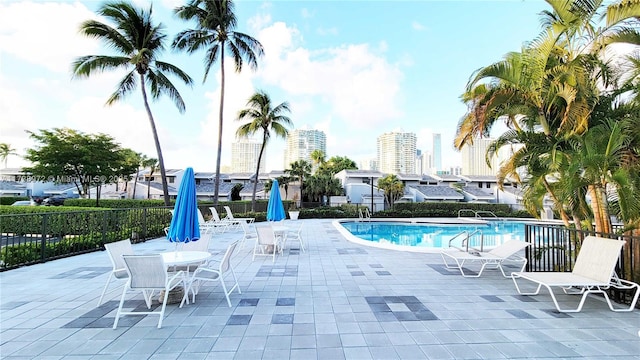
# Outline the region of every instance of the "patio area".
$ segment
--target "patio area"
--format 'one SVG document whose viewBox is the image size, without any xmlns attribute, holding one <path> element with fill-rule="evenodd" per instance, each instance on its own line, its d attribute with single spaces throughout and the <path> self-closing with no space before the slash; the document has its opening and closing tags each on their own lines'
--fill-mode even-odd
<svg viewBox="0 0 640 360">
<path fill-rule="evenodd" d="M 480 278 L 463 278 L 459 272 L 445 269 L 439 254 L 411 253 L 367 247 L 348 242 L 328 220 L 302 220 L 306 252 L 302 252 L 297 243 L 288 243 L 283 256 L 252 259 L 253 243 L 237 251 L 232 261 L 243 294 L 231 294 L 232 308 L 228 307 L 220 284 L 205 283 L 194 303 L 179 308 L 177 304 L 167 306 L 162 328 L 157 328 L 157 316 L 123 316 L 116 331 L 112 327 L 121 291 L 114 291 L 100 308 L 96 304 L 111 268 L 107 252 L 95 252 L 4 272 L 0 276 L 0 359 L 401 359 L 637 359 L 640 352 L 640 311 L 617 313 L 610 311 L 601 297 L 590 298 L 580 313 L 565 314 L 557 312 L 547 292 L 533 297 L 519 296 L 511 280 L 502 277 L 499 271 L 486 270 Z M 155 253 L 172 250 L 175 246 L 163 238 L 132 245 L 136 253 Z M 212 238 L 210 249 L 220 259 L 228 244 L 243 237 L 241 232 L 229 232 Z M 130 294 L 130 304 L 144 306 L 143 296 Z"/>
</svg>

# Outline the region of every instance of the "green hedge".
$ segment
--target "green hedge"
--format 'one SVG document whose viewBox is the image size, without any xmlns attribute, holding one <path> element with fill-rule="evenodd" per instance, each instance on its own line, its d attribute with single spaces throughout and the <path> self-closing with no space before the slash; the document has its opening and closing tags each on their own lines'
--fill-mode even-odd
<svg viewBox="0 0 640 360">
<path fill-rule="evenodd" d="M 3 196 L 1 197 L 0 198 L 0 205 L 10 205 L 17 201 L 31 200 L 28 198 L 30 197 L 12 196 Z"/>
<path fill-rule="evenodd" d="M 98 207 L 103 208 L 132 208 L 155 207 L 164 207 L 164 200 L 148 199 L 100 199 L 99 202 Z M 65 206 L 82 207 L 96 207 L 96 199 L 79 199 L 66 199 L 64 204 Z M 173 205 L 176 201 L 172 200 L 169 202 Z"/>
<path fill-rule="evenodd" d="M 506 204 L 489 204 L 471 203 L 449 202 L 424 202 L 420 203 L 400 203 L 395 205 L 393 209 L 377 212 L 373 215 L 376 217 L 458 217 L 459 210 L 469 209 L 475 211 L 484 211 L 491 212 L 498 217 L 532 217 L 528 212 L 511 210 L 510 206 Z M 461 216 L 472 217 L 475 215 L 471 212 L 466 212 Z M 491 214 L 479 214 L 483 217 L 491 217 Z"/>
</svg>

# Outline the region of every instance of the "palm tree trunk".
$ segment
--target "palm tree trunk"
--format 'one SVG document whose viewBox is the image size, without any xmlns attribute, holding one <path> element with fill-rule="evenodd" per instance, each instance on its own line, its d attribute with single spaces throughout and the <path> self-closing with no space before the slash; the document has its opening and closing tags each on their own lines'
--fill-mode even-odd
<svg viewBox="0 0 640 360">
<path fill-rule="evenodd" d="M 603 233 L 608 234 L 612 232 L 611 227 L 611 221 L 609 216 L 608 207 L 606 196 L 602 188 L 592 184 L 588 186 L 588 191 L 590 195 L 591 199 L 591 205 L 594 215 L 595 227 L 595 231 Z"/>
<path fill-rule="evenodd" d="M 162 152 L 153 116 L 150 109 L 146 93 L 145 84 L 145 78 L 143 74 L 140 75 L 141 88 L 145 107 L 151 126 L 158 158 L 161 175 L 164 202 L 165 206 L 169 206 L 169 202 L 168 187 L 166 179 L 166 174 Z"/>
<path fill-rule="evenodd" d="M 263 141 L 259 155 L 257 163 L 252 196 L 251 211 L 255 213 L 256 197 L 257 185 L 259 174 L 260 165 L 264 150 L 266 146 L 266 139 L 267 141 L 266 131 L 263 136 Z"/>
<path fill-rule="evenodd" d="M 132 192 L 132 198 L 135 199 L 137 184 L 137 180 L 139 175 L 139 171 L 140 167 L 138 165 L 137 169 L 136 174 L 134 181 L 134 188 Z"/>
<path fill-rule="evenodd" d="M 566 228 L 570 227 L 570 224 L 569 217 L 565 211 L 561 201 L 559 200 L 551 188 L 546 179 L 543 179 L 542 181 L 547 192 L 551 197 L 554 202 L 554 203 L 558 205 L 557 207 L 562 220 Z"/>
<path fill-rule="evenodd" d="M 221 51 L 220 55 L 221 63 L 221 90 L 219 112 L 219 120 L 218 143 L 217 151 L 216 170 L 216 183 L 214 189 L 214 205 L 217 205 L 218 203 L 220 180 L 221 157 L 222 145 L 223 123 L 223 114 L 225 81 L 224 60 L 224 46 L 225 44 L 223 40 L 221 43 Z"/>
</svg>

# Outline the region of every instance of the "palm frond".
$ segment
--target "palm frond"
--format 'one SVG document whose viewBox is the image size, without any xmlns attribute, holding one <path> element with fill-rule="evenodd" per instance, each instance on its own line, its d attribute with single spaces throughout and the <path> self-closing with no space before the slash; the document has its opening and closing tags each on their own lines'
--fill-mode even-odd
<svg viewBox="0 0 640 360">
<path fill-rule="evenodd" d="M 110 96 L 106 103 L 107 105 L 111 105 L 125 97 L 132 91 L 134 90 L 137 85 L 137 74 L 135 71 L 131 71 L 120 81 L 117 87 L 115 92 Z"/>
</svg>

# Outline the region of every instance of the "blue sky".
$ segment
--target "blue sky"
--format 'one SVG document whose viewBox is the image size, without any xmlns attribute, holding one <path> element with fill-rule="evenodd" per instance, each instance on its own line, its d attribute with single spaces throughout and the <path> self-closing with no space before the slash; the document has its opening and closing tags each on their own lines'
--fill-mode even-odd
<svg viewBox="0 0 640 360">
<path fill-rule="evenodd" d="M 467 109 L 459 99 L 472 72 L 501 59 L 507 52 L 520 50 L 523 43 L 533 40 L 540 31 L 539 13 L 550 7 L 543 1 L 417 1 L 236 1 L 238 31 L 252 35 L 264 44 L 265 54 L 254 73 L 248 67 L 240 75 L 227 68 L 227 78 L 222 165 L 230 165 L 231 143 L 235 140 L 236 114 L 257 89 L 266 91 L 277 105 L 285 100 L 291 104 L 294 128 L 321 129 L 327 134 L 327 156 L 346 156 L 358 162 L 375 156 L 377 136 L 397 129 L 418 134 L 418 148 L 428 150 L 432 133 L 442 133 L 443 165 L 459 165 L 460 157 L 452 145 L 457 123 Z M 75 57 L 92 54 L 114 54 L 97 40 L 81 37 L 76 30 L 82 21 L 95 17 L 98 1 L 10 1 L 0 2 L 0 142 L 9 144 L 21 154 L 34 144 L 25 131 L 66 127 L 89 133 L 105 133 L 114 137 L 121 145 L 156 158 L 149 125 L 138 89 L 122 102 L 110 107 L 103 105 L 124 73 L 108 73 L 88 79 L 71 79 L 70 64 Z M 194 87 L 178 86 L 187 106 L 187 112 L 181 115 L 166 96 L 151 104 L 158 129 L 167 168 L 193 167 L 197 171 L 215 171 L 219 94 L 219 62 L 212 69 L 207 82 L 203 84 L 203 52 L 188 55 L 167 50 L 161 58 L 180 67 L 194 78 Z M 194 25 L 177 20 L 171 10 L 184 2 L 178 0 L 153 1 L 154 19 L 164 25 L 170 41 L 178 31 Z M 273 140 L 268 146 L 267 170 L 283 169 L 284 140 Z M 8 158 L 9 167 L 26 165 L 18 156 Z M 136 5 L 147 7 L 151 1 L 135 0 Z"/>
</svg>

